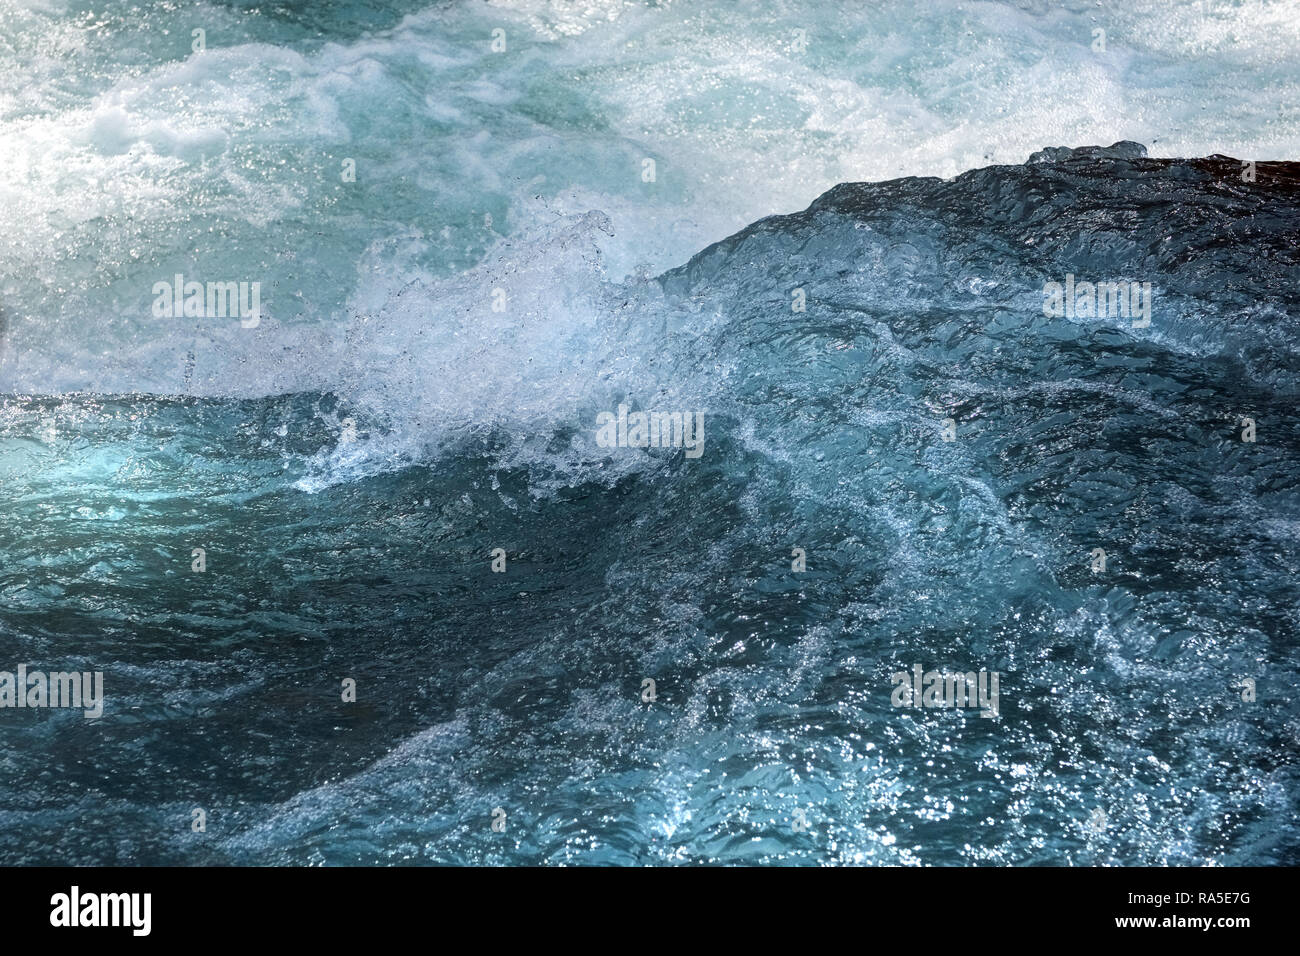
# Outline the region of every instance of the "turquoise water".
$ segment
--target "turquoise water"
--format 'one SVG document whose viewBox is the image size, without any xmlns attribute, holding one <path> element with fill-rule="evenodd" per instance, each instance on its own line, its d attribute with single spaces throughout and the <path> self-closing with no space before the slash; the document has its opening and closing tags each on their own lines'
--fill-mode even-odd
<svg viewBox="0 0 1300 956">
<path fill-rule="evenodd" d="M 0 458 L 0 666 L 103 671 L 106 714 L 0 709 L 0 815 L 7 863 L 1297 863 L 1297 464 L 1297 171 L 1297 151 L 1300 24 L 1285 4 L 469 4 L 18 4 L 0 6 Z M 1001 673 L 1000 714 L 895 709 L 891 675 L 913 666 Z M 1044 315 L 1042 287 L 1067 275 L 1152 283 L 1152 324 Z M 599 446 L 595 421 L 620 406 L 703 412 L 704 453 Z M 154 285 L 174 276 L 262 283 L 262 320 L 153 317 Z M 1043 147 L 1123 141 L 1146 145 L 1035 157 Z M 1240 161 L 1163 162 L 1216 153 L 1260 162 L 1255 183 L 1242 182 Z"/>
</svg>

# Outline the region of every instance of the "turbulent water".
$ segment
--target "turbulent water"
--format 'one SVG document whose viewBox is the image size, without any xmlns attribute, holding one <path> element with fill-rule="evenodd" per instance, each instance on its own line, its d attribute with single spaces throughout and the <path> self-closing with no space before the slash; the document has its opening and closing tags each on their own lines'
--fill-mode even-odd
<svg viewBox="0 0 1300 956">
<path fill-rule="evenodd" d="M 610 3 L 16 4 L 0 3 L 0 670 L 102 671 L 105 712 L 0 708 L 0 860 L 7 863 L 469 863 L 1300 864 L 1300 411 L 1300 165 L 1300 27 L 1289 3 Z M 999 711 L 895 707 L 893 675 L 914 667 L 1000 674 Z M 260 281 L 261 319 L 154 317 L 155 282 Z M 622 407 L 702 414 L 699 454 L 684 448 L 606 447 L 597 421 Z M 1111 315 L 1046 313 L 1044 288 L 1069 281 L 1149 284 L 1150 325 Z"/>
</svg>

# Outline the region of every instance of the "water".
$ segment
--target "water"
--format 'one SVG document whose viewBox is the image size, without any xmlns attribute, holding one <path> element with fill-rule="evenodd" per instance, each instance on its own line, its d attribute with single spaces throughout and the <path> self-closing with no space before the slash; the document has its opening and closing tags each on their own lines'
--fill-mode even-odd
<svg viewBox="0 0 1300 956">
<path fill-rule="evenodd" d="M 180 5 L 170 10 L 0 3 L 0 266 L 0 666 L 104 671 L 105 718 L 64 711 L 0 710 L 0 814 L 6 863 L 1290 863 L 1300 862 L 1296 794 L 1299 417 L 1296 413 L 1300 173 L 1273 163 L 1297 153 L 1300 26 L 1284 5 L 900 4 L 378 4 Z M 913 666 L 1001 673 L 1000 714 L 893 708 L 891 674 Z M 197 279 L 262 281 L 263 321 L 152 318 L 153 284 L 178 272 Z M 1152 283 L 1152 322 L 1044 315 L 1042 288 L 1069 275 Z M 705 412 L 703 453 L 600 447 L 595 422 L 619 407 Z M 1148 159 L 1221 153 L 1262 161 L 1249 185 L 1238 161 Z M 1144 142 L 1034 157 L 1044 146 Z"/>
</svg>

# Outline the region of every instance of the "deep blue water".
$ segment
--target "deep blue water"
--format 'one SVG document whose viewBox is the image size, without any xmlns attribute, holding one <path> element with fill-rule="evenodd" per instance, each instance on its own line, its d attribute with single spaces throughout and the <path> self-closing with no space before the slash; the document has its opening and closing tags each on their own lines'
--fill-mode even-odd
<svg viewBox="0 0 1300 956">
<path fill-rule="evenodd" d="M 1005 135 L 991 102 L 1043 83 L 1035 42 L 1126 106 L 1102 125 L 1136 135 L 1196 73 L 1190 51 L 1293 90 L 1268 5 L 1240 13 L 1239 37 L 1218 47 L 1176 11 L 1103 11 L 1164 24 L 1160 39 L 1114 41 L 1117 64 L 1088 61 L 1093 6 L 953 5 L 930 29 L 952 55 L 997 67 L 974 102 L 916 38 L 886 64 L 866 55 L 894 32 L 887 9 L 772 8 L 736 21 L 727 9 L 619 5 L 586 19 L 557 6 L 222 5 L 140 17 L 130 10 L 11 9 L 0 63 L 20 62 L 39 82 L 0 101 L 6 146 L 30 163 L 6 215 L 0 380 L 0 669 L 102 671 L 105 713 L 0 708 L 2 863 L 667 863 L 1212 865 L 1300 863 L 1300 640 L 1300 167 L 1262 155 L 1249 183 L 1240 158 L 1167 159 L 1155 143 L 1054 150 L 1051 117 L 1014 159 L 924 138 L 969 105 L 986 107 L 971 141 Z M 152 285 L 175 274 L 265 282 L 263 321 L 151 317 Z M 999 713 L 893 706 L 893 673 L 927 669 L 999 673 Z M 1150 283 L 1150 326 L 1112 315 L 1045 315 L 1045 285 L 1067 278 Z M 596 422 L 620 407 L 702 414 L 700 456 L 678 448 L 603 447 Z M 894 155 L 960 164 L 961 175 L 894 178 L 868 158 L 854 99 L 896 101 Z M 795 87 L 753 82 L 754 43 L 805 22 L 813 39 Z M 1237 143 L 1297 145 L 1295 115 L 1243 113 Z M 1187 93 L 1181 134 L 1202 145 L 1220 135 Z M 77 75 L 58 58 L 95 32 L 104 37 Z M 195 11 L 210 23 L 208 61 L 187 54 Z M 648 106 L 674 73 L 694 64 L 694 86 Z M 492 23 L 520 41 L 486 67 Z M 799 111 L 838 101 L 844 128 Z M 682 64 L 668 40 L 716 44 Z M 339 158 L 360 156 L 358 183 L 338 179 Z M 742 147 L 749 108 L 765 117 Z"/>
</svg>

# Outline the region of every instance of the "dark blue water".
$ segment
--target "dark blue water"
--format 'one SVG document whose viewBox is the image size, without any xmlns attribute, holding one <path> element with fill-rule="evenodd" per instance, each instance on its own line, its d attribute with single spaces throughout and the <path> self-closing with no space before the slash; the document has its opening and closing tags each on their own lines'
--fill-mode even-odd
<svg viewBox="0 0 1300 956">
<path fill-rule="evenodd" d="M 803 212 L 764 219 L 660 276 L 609 281 L 593 249 L 608 220 L 576 216 L 538 242 L 520 242 L 458 281 L 424 278 L 349 316 L 345 334 L 323 341 L 268 325 L 244 340 L 250 364 L 310 368 L 322 386 L 246 400 L 196 394 L 11 394 L 0 400 L 0 666 L 103 671 L 106 713 L 0 709 L 0 815 L 6 863 L 463 863 L 1298 864 L 1297 772 L 1300 586 L 1300 167 L 1262 163 L 1248 184 L 1236 159 L 1156 160 L 1122 143 L 963 174 L 836 186 Z M 914 666 L 1000 674 L 999 714 L 892 706 L 893 674 Z M 600 447 L 596 417 L 618 408 L 702 411 L 703 451 Z M 1045 316 L 1043 286 L 1067 277 L 1152 284 L 1150 327 L 1117 316 Z M 488 289 L 507 287 L 511 310 L 493 314 Z M 200 348 L 189 381 L 205 376 Z"/>
</svg>

